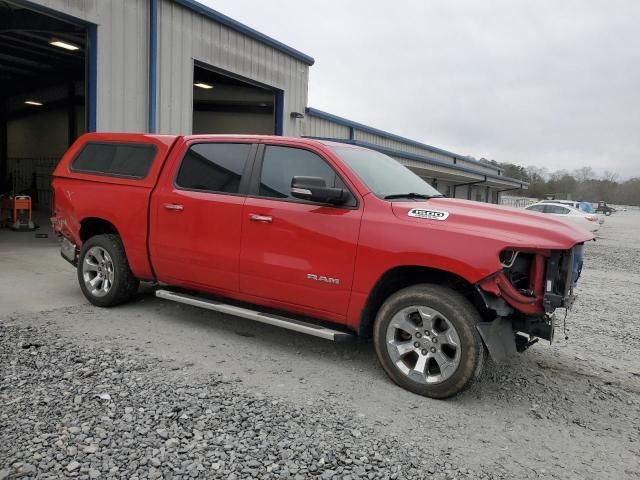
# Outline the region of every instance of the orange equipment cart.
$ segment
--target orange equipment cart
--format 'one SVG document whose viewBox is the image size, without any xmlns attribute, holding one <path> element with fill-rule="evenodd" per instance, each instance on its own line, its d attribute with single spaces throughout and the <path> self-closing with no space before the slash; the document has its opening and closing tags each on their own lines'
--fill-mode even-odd
<svg viewBox="0 0 640 480">
<path fill-rule="evenodd" d="M 0 221 L 6 226 L 8 226 L 14 230 L 26 230 L 31 231 L 35 229 L 35 225 L 32 218 L 32 204 L 31 197 L 27 195 L 17 195 L 15 196 L 6 196 L 0 197 Z"/>
</svg>

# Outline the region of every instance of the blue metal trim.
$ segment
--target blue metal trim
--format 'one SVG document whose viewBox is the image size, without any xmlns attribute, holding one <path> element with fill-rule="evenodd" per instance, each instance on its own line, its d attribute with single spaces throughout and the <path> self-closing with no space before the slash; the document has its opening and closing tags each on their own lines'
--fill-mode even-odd
<svg viewBox="0 0 640 480">
<path fill-rule="evenodd" d="M 477 160 L 471 159 L 465 156 L 445 150 L 391 133 L 337 116 L 308 106 L 306 109 L 307 114 L 345 126 L 394 140 L 445 155 L 451 156 L 455 159 L 462 160 L 471 163 L 477 164 L 497 170 L 504 171 L 501 167 L 486 164 Z"/>
<path fill-rule="evenodd" d="M 274 110 L 275 120 L 275 135 L 281 136 L 284 135 L 284 92 L 278 89 L 275 93 L 275 106 Z"/>
<path fill-rule="evenodd" d="M 308 138 L 335 142 L 349 144 L 363 147 L 378 151 L 387 155 L 394 156 L 442 167 L 486 177 L 511 183 L 515 183 L 524 186 L 529 184 L 528 182 L 500 175 L 493 175 L 481 171 L 444 162 L 427 156 L 419 155 L 373 144 L 359 140 L 322 137 L 305 136 L 304 138 Z"/>
<path fill-rule="evenodd" d="M 87 28 L 87 53 L 87 108 L 86 112 L 87 118 L 87 132 L 95 132 L 97 129 L 97 61 L 97 25 L 90 24 Z"/>
<path fill-rule="evenodd" d="M 289 46 L 235 20 L 217 11 L 194 0 L 172 0 L 176 3 L 195 12 L 205 16 L 236 31 L 289 55 L 310 66 L 314 64 L 315 60 L 311 57 Z"/>
<path fill-rule="evenodd" d="M 149 9 L 149 51 L 148 106 L 148 133 L 156 133 L 157 127 L 157 88 L 158 84 L 157 79 L 158 49 L 158 0 L 150 0 Z"/>
</svg>

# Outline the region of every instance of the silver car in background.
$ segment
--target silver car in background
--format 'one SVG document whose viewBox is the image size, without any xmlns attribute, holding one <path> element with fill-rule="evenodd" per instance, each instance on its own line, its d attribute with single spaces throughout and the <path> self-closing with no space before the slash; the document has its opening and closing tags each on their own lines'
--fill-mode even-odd
<svg viewBox="0 0 640 480">
<path fill-rule="evenodd" d="M 598 215 L 598 220 L 600 225 L 604 224 L 605 220 L 605 216 L 601 214 L 598 214 L 591 203 L 571 200 L 543 200 L 538 203 L 552 203 L 566 205 L 570 206 L 584 213 Z M 585 203 L 591 207 L 588 211 L 583 207 Z"/>
<path fill-rule="evenodd" d="M 591 232 L 595 232 L 599 229 L 601 224 L 598 215 L 594 213 L 586 213 L 572 206 L 559 202 L 551 202 L 547 201 L 537 203 L 526 207 L 527 210 L 551 215 L 558 218 L 578 225 Z"/>
</svg>

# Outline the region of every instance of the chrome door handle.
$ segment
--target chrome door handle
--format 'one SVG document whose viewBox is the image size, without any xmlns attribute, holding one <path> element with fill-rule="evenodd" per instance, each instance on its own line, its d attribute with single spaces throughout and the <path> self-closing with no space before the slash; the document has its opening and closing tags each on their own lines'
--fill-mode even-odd
<svg viewBox="0 0 640 480">
<path fill-rule="evenodd" d="M 250 214 L 248 218 L 252 221 L 256 221 L 266 223 L 271 223 L 273 219 L 271 216 L 268 216 L 256 214 Z"/>
<path fill-rule="evenodd" d="M 165 203 L 164 206 L 165 209 L 173 211 L 183 211 L 184 209 L 183 205 L 177 204 Z"/>
</svg>

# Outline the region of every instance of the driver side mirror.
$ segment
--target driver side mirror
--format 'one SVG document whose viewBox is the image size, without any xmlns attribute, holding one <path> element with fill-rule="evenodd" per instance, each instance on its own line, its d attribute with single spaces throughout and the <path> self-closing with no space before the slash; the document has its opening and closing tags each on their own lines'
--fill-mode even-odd
<svg viewBox="0 0 640 480">
<path fill-rule="evenodd" d="M 320 177 L 298 176 L 293 176 L 291 183 L 291 196 L 312 202 L 325 203 L 336 205 L 342 204 L 346 202 L 348 198 L 346 190 L 339 188 L 327 187 L 324 179 Z"/>
</svg>

